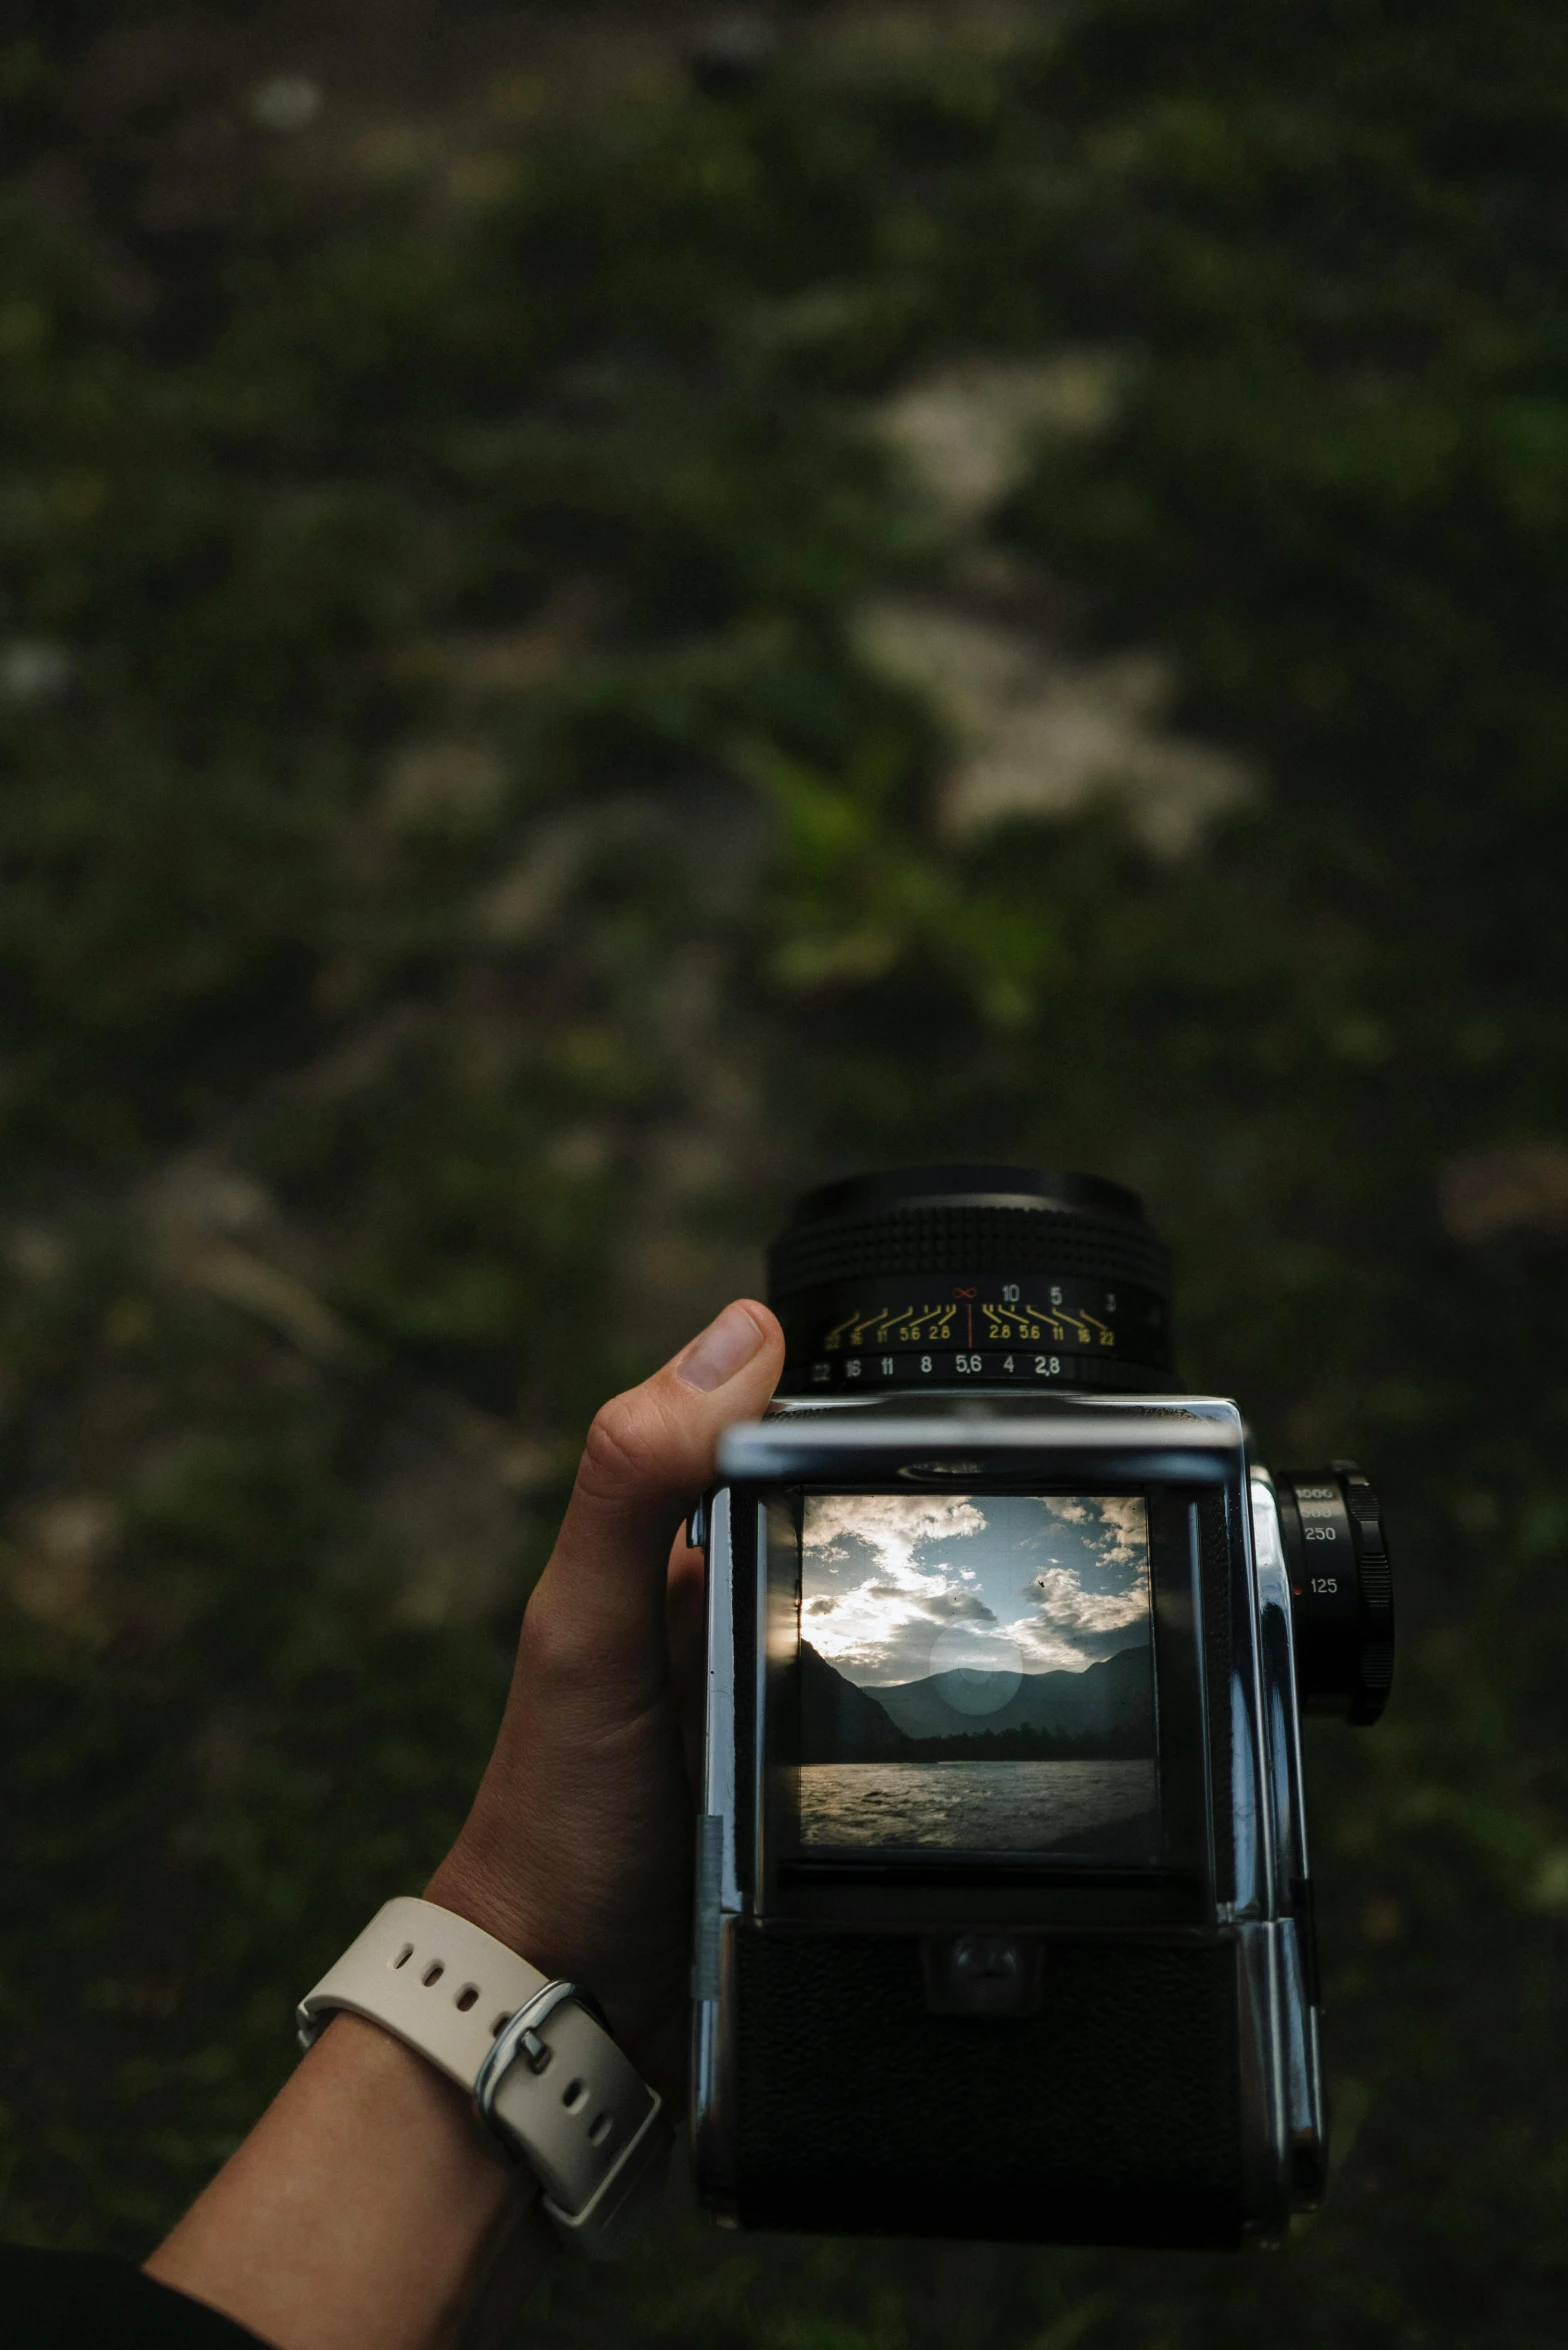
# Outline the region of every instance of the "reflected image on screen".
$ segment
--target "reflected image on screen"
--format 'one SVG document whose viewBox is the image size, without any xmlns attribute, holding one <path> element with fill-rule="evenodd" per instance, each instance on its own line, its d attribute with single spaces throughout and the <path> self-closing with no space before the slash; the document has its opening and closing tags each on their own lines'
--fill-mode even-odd
<svg viewBox="0 0 1568 2350">
<path fill-rule="evenodd" d="M 1060 1852 L 1139 1860 L 1159 1852 L 1147 1505 L 1140 1496 L 806 1496 L 802 1526 L 800 1834 L 807 1853 L 920 1848 L 943 1852 Z"/>
</svg>

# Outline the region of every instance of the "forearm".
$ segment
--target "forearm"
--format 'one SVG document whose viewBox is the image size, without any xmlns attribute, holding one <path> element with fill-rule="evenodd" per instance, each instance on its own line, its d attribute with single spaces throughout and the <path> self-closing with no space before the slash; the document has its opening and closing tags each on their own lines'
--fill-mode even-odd
<svg viewBox="0 0 1568 2350">
<path fill-rule="evenodd" d="M 446 2350 L 487 2300 L 515 2307 L 544 2255 L 546 2238 L 520 2170 L 489 2144 L 460 2091 L 391 2035 L 350 2015 L 339 2015 L 223 2170 L 146 2264 L 153 2277 L 221 2310 L 281 2350 Z"/>
</svg>

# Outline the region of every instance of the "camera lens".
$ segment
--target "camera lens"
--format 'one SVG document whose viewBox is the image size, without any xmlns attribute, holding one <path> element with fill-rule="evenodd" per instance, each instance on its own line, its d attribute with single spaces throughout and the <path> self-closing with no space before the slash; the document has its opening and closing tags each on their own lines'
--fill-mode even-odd
<svg viewBox="0 0 1568 2350">
<path fill-rule="evenodd" d="M 1178 1385 L 1172 1356 L 1170 1256 L 1133 1191 L 1100 1177 L 1036 1169 L 960 1165 L 903 1169 L 848 1179 L 807 1194 L 769 1253 L 769 1294 L 788 1341 L 782 1395 L 945 1388 L 1171 1391 Z"/>
</svg>

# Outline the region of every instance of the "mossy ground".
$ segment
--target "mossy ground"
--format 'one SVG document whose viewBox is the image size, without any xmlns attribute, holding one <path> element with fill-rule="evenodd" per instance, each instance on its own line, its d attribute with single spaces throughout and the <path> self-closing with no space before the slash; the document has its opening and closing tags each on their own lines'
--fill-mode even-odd
<svg viewBox="0 0 1568 2350">
<path fill-rule="evenodd" d="M 1375 1735 L 1313 1730 L 1310 1756 L 1339 2147 L 1330 2206 L 1272 2263 L 733 2239 L 684 2221 L 620 2273 L 558 2276 L 534 2316 L 543 2341 L 880 2350 L 1556 2342 L 1568 2302 L 1568 2148 L 1562 2118 L 1568 1532 L 1563 854 L 1568 845 L 1568 34 L 1552 11 L 1503 0 L 1217 9 L 1198 0 L 1113 0 L 971 28 L 829 16 L 752 83 L 704 96 L 657 58 L 593 103 L 554 67 L 476 71 L 440 103 L 246 98 L 297 53 L 216 7 L 200 15 L 223 71 L 157 80 L 158 18 L 81 0 L 0 51 L 15 177 L 0 206 L 0 841 L 4 1048 L 5 1893 L 0 1918 L 6 2232 L 138 2251 L 183 2203 L 288 2067 L 290 2001 L 380 1896 L 416 1882 L 460 1814 L 500 1704 L 507 1647 L 591 1408 L 758 1275 L 758 1246 L 793 1188 L 856 1164 L 969 1154 L 1100 1168 L 1143 1186 L 1179 1249 L 1187 1375 L 1243 1399 L 1277 1457 L 1358 1453 L 1388 1492 L 1403 1618 L 1397 1698 Z M 866 612 L 897 599 L 1037 640 L 1068 665 L 1159 653 L 1178 683 L 1169 723 L 1254 776 L 1254 796 L 1173 859 L 1111 805 L 953 829 L 954 720 L 867 652 Z M 877 422 L 911 382 L 1088 352 L 1116 390 L 1090 430 L 1040 420 L 1015 477 L 956 519 Z"/>
</svg>

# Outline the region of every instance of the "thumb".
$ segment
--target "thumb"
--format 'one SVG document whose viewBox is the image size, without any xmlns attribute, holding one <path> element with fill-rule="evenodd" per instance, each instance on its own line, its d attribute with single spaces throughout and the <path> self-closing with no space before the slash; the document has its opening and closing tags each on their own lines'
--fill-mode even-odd
<svg viewBox="0 0 1568 2350">
<path fill-rule="evenodd" d="M 782 1368 L 785 1340 L 770 1309 L 752 1299 L 734 1302 L 654 1377 L 605 1404 L 590 1429 L 572 1495 L 548 1572 L 552 1604 L 567 1597 L 583 1628 L 602 1639 L 614 1624 L 634 1643 L 656 1634 L 662 1650 L 667 1569 L 672 1531 L 679 1515 L 712 1478 L 717 1438 L 728 1425 L 761 1415 Z"/>
</svg>

